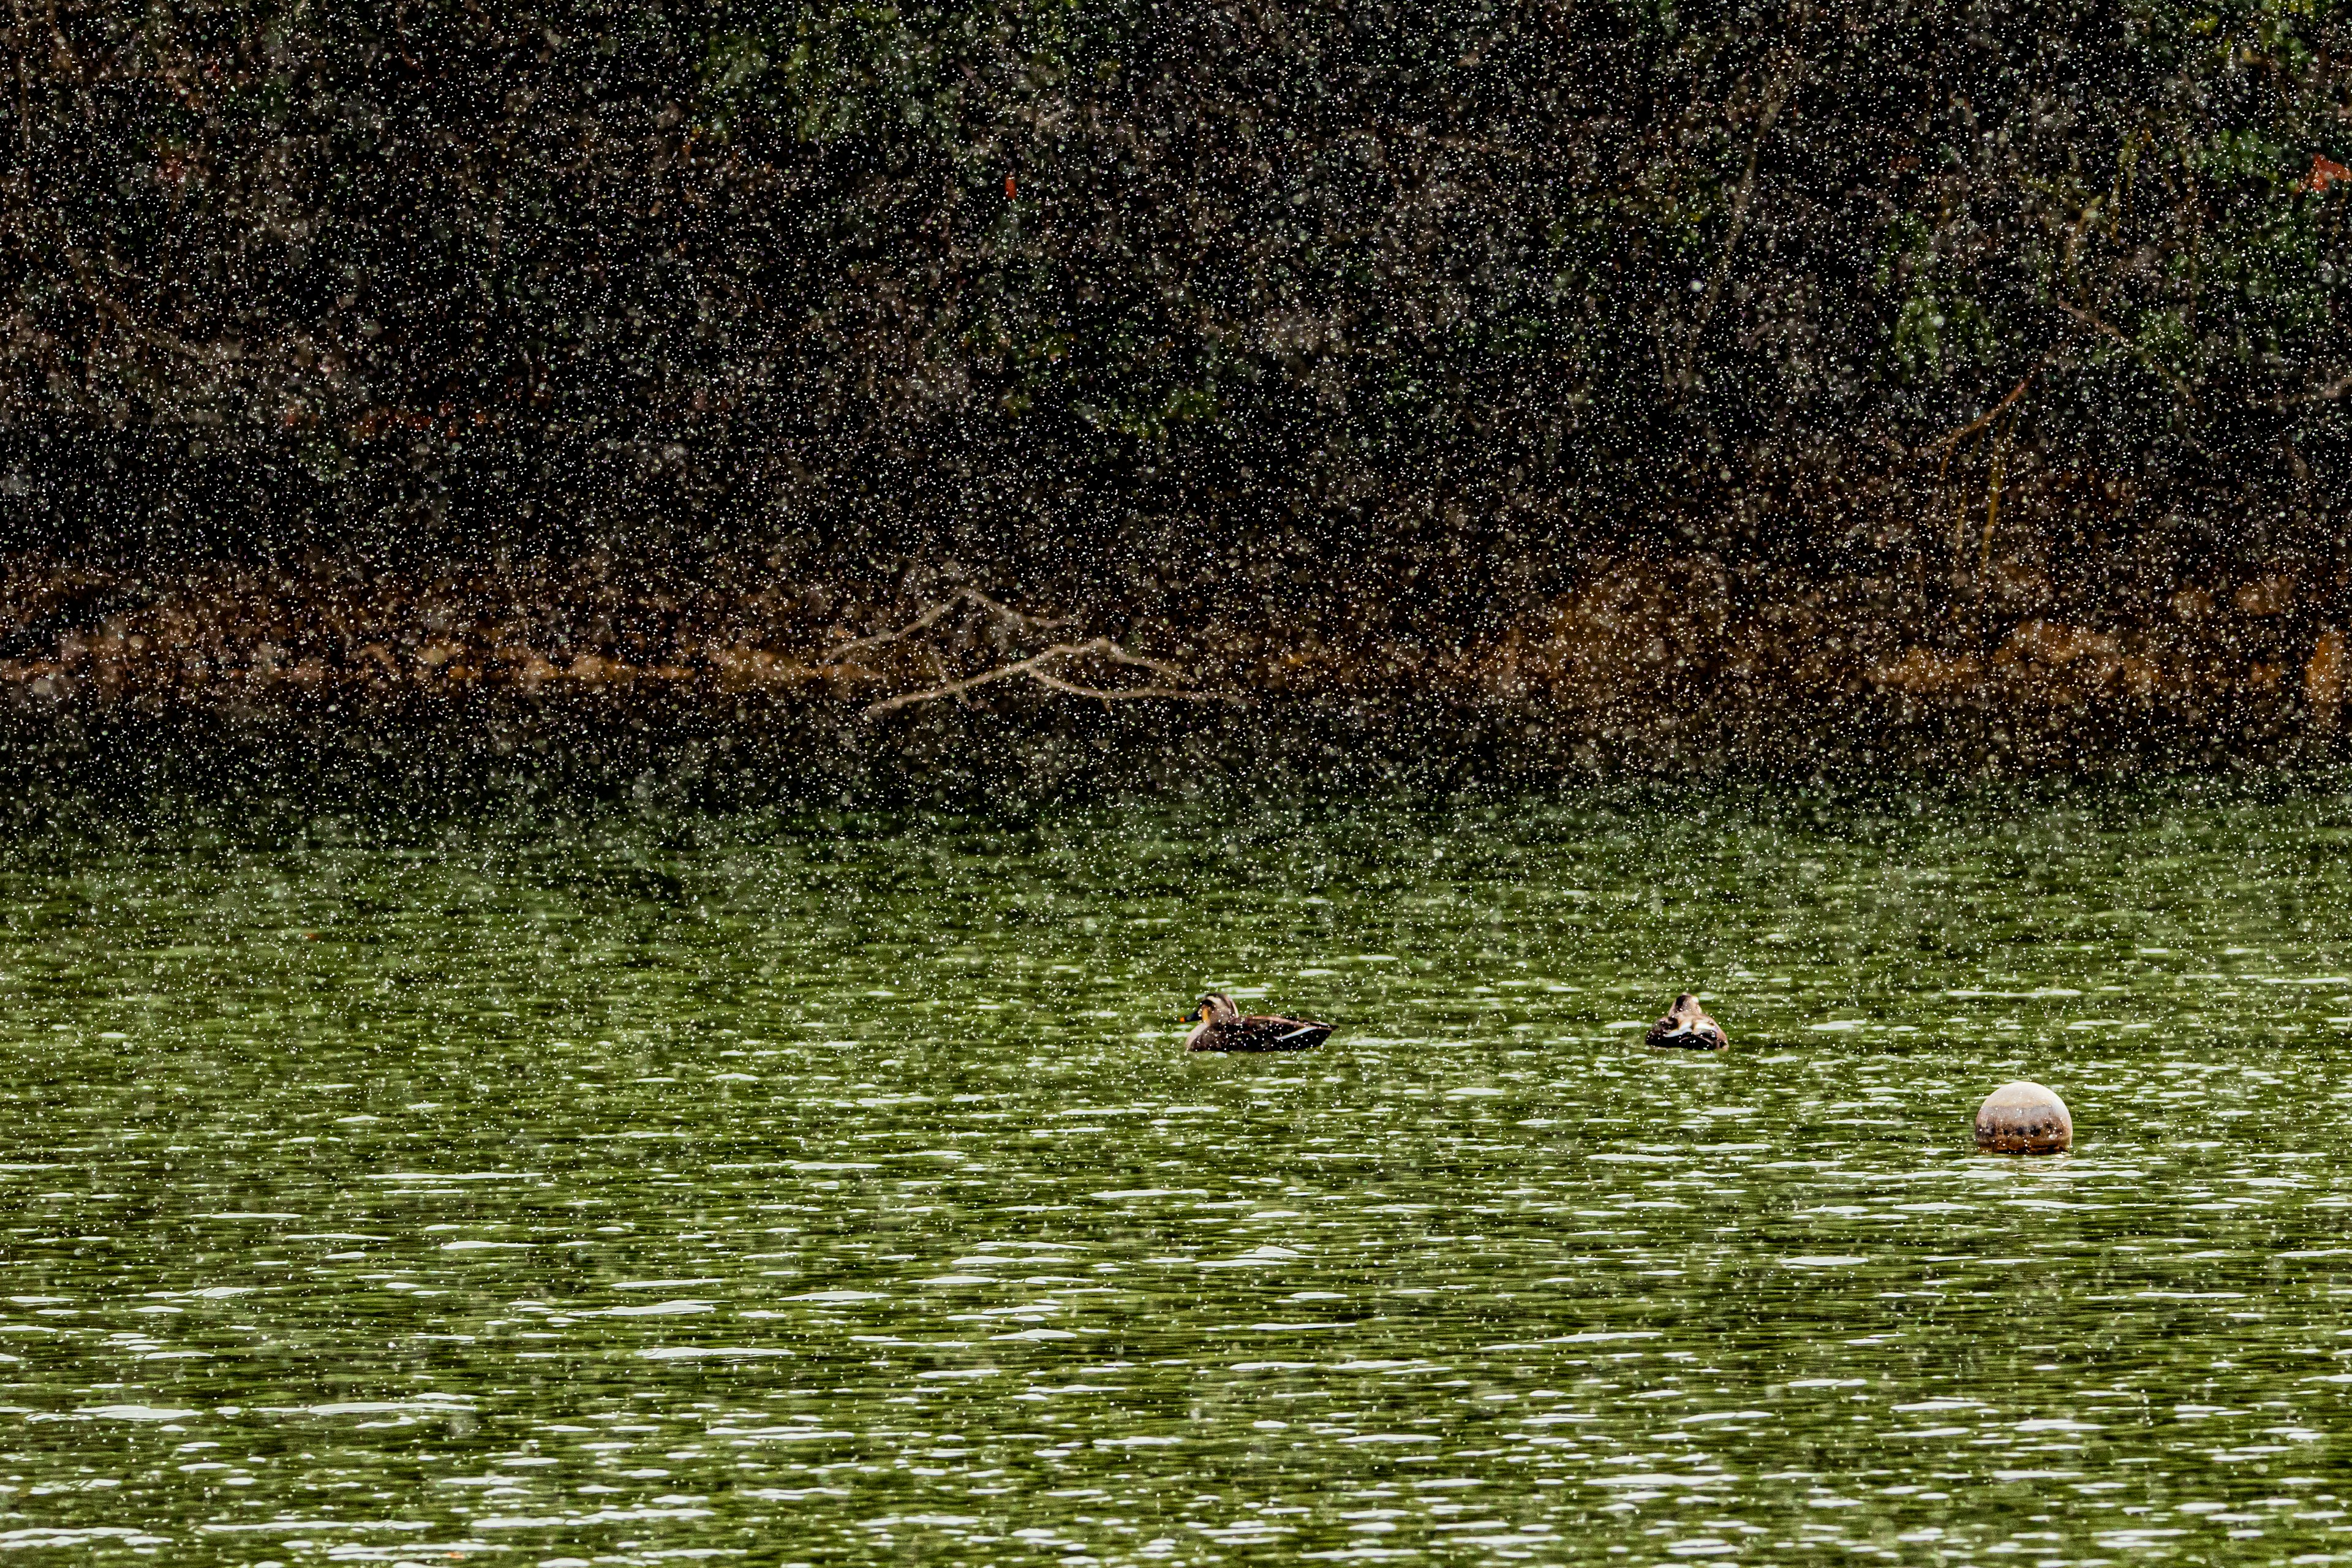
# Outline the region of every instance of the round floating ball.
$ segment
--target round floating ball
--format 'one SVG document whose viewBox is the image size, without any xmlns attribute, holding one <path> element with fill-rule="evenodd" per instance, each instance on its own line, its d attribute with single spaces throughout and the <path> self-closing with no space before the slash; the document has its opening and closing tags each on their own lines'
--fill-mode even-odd
<svg viewBox="0 0 2352 1568">
<path fill-rule="evenodd" d="M 2052 1089 L 2032 1081 L 2020 1080 L 2000 1087 L 1985 1100 L 1976 1114 L 1975 1133 L 1978 1147 L 1988 1151 L 2021 1153 L 2052 1153 L 2064 1151 L 2072 1144 L 2073 1130 L 2070 1113 L 2063 1100 Z"/>
</svg>

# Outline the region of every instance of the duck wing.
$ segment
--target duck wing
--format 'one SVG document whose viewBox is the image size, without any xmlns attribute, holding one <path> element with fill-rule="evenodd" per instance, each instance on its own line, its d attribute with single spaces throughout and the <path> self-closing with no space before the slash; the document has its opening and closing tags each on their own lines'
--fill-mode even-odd
<svg viewBox="0 0 2352 1568">
<path fill-rule="evenodd" d="M 1267 1016 L 1244 1016 L 1234 1029 L 1248 1042 L 1225 1047 L 1243 1050 L 1307 1050 L 1320 1046 L 1332 1031 L 1333 1026 L 1310 1021 Z"/>
<path fill-rule="evenodd" d="M 1196 1030 L 1187 1043 L 1187 1049 L 1234 1052 L 1286 1051 L 1311 1049 L 1321 1044 L 1332 1031 L 1332 1026 L 1301 1020 L 1260 1016 L 1207 1026 Z"/>
</svg>

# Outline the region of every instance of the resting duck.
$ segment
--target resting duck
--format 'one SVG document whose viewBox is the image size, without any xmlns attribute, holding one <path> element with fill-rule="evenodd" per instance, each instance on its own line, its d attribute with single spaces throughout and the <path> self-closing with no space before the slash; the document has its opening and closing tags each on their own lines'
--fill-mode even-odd
<svg viewBox="0 0 2352 1568">
<path fill-rule="evenodd" d="M 1183 1020 L 1196 1025 L 1185 1039 L 1187 1051 L 1287 1051 L 1313 1049 L 1330 1035 L 1333 1026 L 1279 1016 L 1242 1015 L 1232 999 L 1222 993 L 1209 993 Z"/>
<path fill-rule="evenodd" d="M 1695 994 L 1681 994 L 1667 1015 L 1654 1023 L 1643 1037 L 1647 1046 L 1705 1049 L 1720 1049 L 1728 1043 L 1720 1026 L 1702 1009 Z"/>
</svg>

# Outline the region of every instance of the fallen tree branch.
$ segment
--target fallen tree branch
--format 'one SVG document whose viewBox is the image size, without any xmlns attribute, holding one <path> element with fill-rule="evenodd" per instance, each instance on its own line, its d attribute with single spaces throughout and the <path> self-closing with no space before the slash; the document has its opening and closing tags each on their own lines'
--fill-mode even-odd
<svg viewBox="0 0 2352 1568">
<path fill-rule="evenodd" d="M 2270 407 L 2281 411 L 2301 405 L 2334 401 L 2341 397 L 2348 391 L 2352 391 L 2352 375 L 2345 375 L 2327 384 L 2298 395 L 2283 395 L 2270 401 Z"/>
<path fill-rule="evenodd" d="M 1069 624 L 1069 618 L 1043 618 L 1018 612 L 973 589 L 965 586 L 928 609 L 907 625 L 888 632 L 851 640 L 826 650 L 829 658 L 836 661 L 844 655 L 856 649 L 884 646 L 913 635 L 935 624 L 957 605 L 966 602 L 978 605 L 1000 619 L 1019 626 L 1048 629 Z"/>
<path fill-rule="evenodd" d="M 1933 443 L 1917 448 L 1914 456 L 1953 447 L 1985 427 L 2023 396 L 2034 382 L 2059 356 L 2059 351 L 2053 348 L 2036 363 L 2007 395 L 1975 420 L 1948 433 Z"/>
<path fill-rule="evenodd" d="M 1107 702 L 1149 699 L 1177 700 L 1234 700 L 1224 694 L 1201 691 L 1188 687 L 1154 685 L 1112 689 L 1089 687 L 1050 674 L 1045 667 L 1051 661 L 1087 657 L 1104 658 L 1118 664 L 1146 669 L 1169 680 L 1188 681 L 1193 678 L 1177 667 L 1129 652 L 1108 637 L 1097 637 L 1083 643 L 1056 644 L 1027 658 L 974 676 L 877 701 L 866 708 L 860 717 L 871 717 L 913 704 L 961 696 L 982 686 L 1017 677 L 1029 679 L 1048 689 Z"/>
</svg>

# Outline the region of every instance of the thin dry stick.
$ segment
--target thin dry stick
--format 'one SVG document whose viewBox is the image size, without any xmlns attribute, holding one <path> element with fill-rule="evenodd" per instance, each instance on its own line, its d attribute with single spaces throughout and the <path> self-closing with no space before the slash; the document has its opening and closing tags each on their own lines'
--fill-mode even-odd
<svg viewBox="0 0 2352 1568">
<path fill-rule="evenodd" d="M 2284 395 L 2273 399 L 2268 406 L 2281 411 L 2301 404 L 2333 401 L 2352 391 L 2352 375 L 2345 375 L 2327 384 L 2299 395 Z"/>
<path fill-rule="evenodd" d="M 26 169 L 31 168 L 32 124 L 29 113 L 29 52 L 24 44 L 26 26 L 21 0 L 12 0 L 12 11 L 15 20 L 12 41 L 17 62 L 18 88 L 18 117 Z"/>
<path fill-rule="evenodd" d="M 1969 510 L 1963 500 L 1958 505 L 1949 552 L 1954 569 L 1964 559 L 1965 537 Z M 1951 464 L 1959 448 L 1956 444 L 1948 449 L 1939 467 L 1937 480 L 1937 495 L 1942 495 Z M 1961 432 L 1963 438 L 1967 432 Z"/>
<path fill-rule="evenodd" d="M 1947 434 L 1931 446 L 1919 448 L 1923 452 L 1941 447 L 1943 453 L 1938 470 L 1937 488 L 1940 492 L 1961 444 L 2013 409 L 2041 374 L 2060 356 L 2057 348 L 2044 354 L 2008 395 L 1978 418 Z M 1956 564 L 1962 559 L 1969 509 L 1963 503 L 1957 511 L 1950 552 Z M 2004 448 L 1996 441 L 1995 458 L 1997 466 L 2004 457 Z M 2011 429 L 2013 435 L 2015 416 L 2011 414 Z M 1996 498 L 1999 481 L 1997 473 L 1994 483 Z"/>
<path fill-rule="evenodd" d="M 2010 444 L 2014 435 L 2017 416 L 2013 411 L 2010 416 L 1994 433 L 1992 458 L 1989 475 L 1985 527 L 1982 535 L 1977 588 L 1979 603 L 1988 592 L 1990 551 L 1995 531 Z"/>
<path fill-rule="evenodd" d="M 1108 689 L 1084 686 L 1050 674 L 1044 667 L 1048 661 L 1090 656 L 1106 658 L 1118 664 L 1143 668 L 1171 680 L 1190 680 L 1192 677 L 1179 668 L 1129 652 L 1108 637 L 1097 637 L 1083 643 L 1054 645 L 1028 658 L 961 679 L 879 700 L 864 709 L 862 717 L 870 717 L 914 704 L 960 696 L 980 687 L 1013 677 L 1024 677 L 1052 689 L 1106 701 L 1158 699 L 1176 700 L 1231 700 L 1222 694 L 1156 685 Z"/>
<path fill-rule="evenodd" d="M 1775 77 L 1767 89 L 1740 182 L 1734 193 L 1727 237 L 1686 340 L 1682 363 L 1675 374 L 1675 391 L 1686 394 L 1696 379 L 1696 362 L 1706 326 L 1720 300 L 1732 262 L 1748 220 L 1759 156 L 1802 66 L 1801 60 Z"/>
<path fill-rule="evenodd" d="M 2166 383 L 2182 401 L 2193 406 L 2199 403 L 2194 392 L 2178 374 L 2157 360 L 2123 331 L 2099 316 L 2095 310 L 2074 305 L 2061 298 L 2053 301 L 2060 310 L 2084 327 L 2113 339 L 2133 358 Z"/>
<path fill-rule="evenodd" d="M 1953 450 L 1961 441 L 1985 428 L 2022 397 L 2038 376 L 2056 356 L 2056 352 L 2044 356 L 2007 395 L 1977 419 L 1948 433 L 1925 450 L 1945 447 L 1945 463 L 1948 468 Z M 1939 470 L 1939 483 L 1944 476 Z"/>
<path fill-rule="evenodd" d="M 1069 617 L 1049 618 L 1033 616 L 1018 612 L 970 587 L 960 589 L 919 615 L 915 620 L 895 630 L 845 642 L 827 650 L 830 658 L 835 660 L 853 650 L 887 645 L 929 628 L 961 603 L 977 604 L 999 618 L 1021 626 L 1050 628 L 1069 624 Z"/>
</svg>

